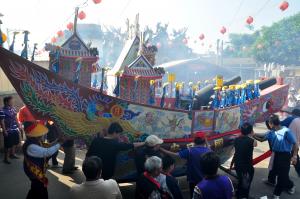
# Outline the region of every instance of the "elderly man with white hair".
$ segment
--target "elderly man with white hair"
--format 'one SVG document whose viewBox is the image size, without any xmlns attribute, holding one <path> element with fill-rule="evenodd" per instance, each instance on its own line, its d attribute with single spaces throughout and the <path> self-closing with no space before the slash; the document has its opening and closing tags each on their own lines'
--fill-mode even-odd
<svg viewBox="0 0 300 199">
<path fill-rule="evenodd" d="M 172 194 L 169 189 L 167 185 L 166 179 L 166 175 L 162 174 L 161 175 L 162 165 L 162 159 L 156 156 L 152 156 L 147 159 L 145 163 L 145 170 L 146 170 L 138 179 L 136 183 L 136 189 L 135 198 L 144 199 L 154 199 L 169 198 L 173 198 Z"/>
</svg>

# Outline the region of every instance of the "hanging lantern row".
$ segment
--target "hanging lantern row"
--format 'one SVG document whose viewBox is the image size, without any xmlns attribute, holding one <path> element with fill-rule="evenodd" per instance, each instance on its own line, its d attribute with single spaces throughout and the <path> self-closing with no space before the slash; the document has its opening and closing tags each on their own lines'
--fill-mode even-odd
<svg viewBox="0 0 300 199">
<path fill-rule="evenodd" d="M 252 24 L 254 20 L 252 16 L 249 16 L 246 21 L 247 24 L 250 25 Z"/>
<path fill-rule="evenodd" d="M 225 34 L 227 30 L 226 27 L 223 26 L 220 30 L 221 33 L 224 34 Z"/>
<path fill-rule="evenodd" d="M 283 1 L 280 5 L 279 8 L 281 11 L 285 11 L 289 6 L 289 4 L 287 1 Z M 81 21 L 82 20 L 86 18 L 86 14 L 84 11 L 80 11 L 78 15 L 78 17 Z M 250 25 L 254 22 L 254 18 L 252 16 L 248 16 L 247 20 L 246 18 L 246 22 L 249 26 Z M 71 31 L 74 27 L 74 24 L 71 22 L 67 24 L 67 29 Z M 220 33 L 224 35 L 227 31 L 226 27 L 224 26 L 222 26 L 220 30 Z M 57 33 L 58 37 L 62 37 L 64 33 L 62 31 L 58 31 Z M 202 32 L 199 36 L 200 41 L 201 40 L 205 39 L 205 36 Z M 188 42 L 189 37 L 187 38 L 185 38 L 181 41 L 185 44 L 189 43 Z M 97 4 L 101 3 L 103 1 L 101 0 L 93 0 L 94 3 Z M 54 36 L 51 40 L 52 43 L 55 43 L 57 40 Z M 159 48 L 161 47 L 161 43 L 158 42 L 156 45 L 157 48 Z M 204 43 L 200 44 L 203 46 L 204 46 Z"/>
<path fill-rule="evenodd" d="M 51 43 L 56 43 L 57 41 L 56 37 L 52 37 L 51 39 Z"/>
<path fill-rule="evenodd" d="M 182 41 L 185 45 L 188 44 L 188 39 L 186 38 L 185 37 Z"/>
<path fill-rule="evenodd" d="M 283 1 L 280 5 L 279 7 L 281 11 L 285 11 L 289 6 L 289 3 L 287 1 Z"/>
<path fill-rule="evenodd" d="M 102 0 L 93 0 L 94 3 L 97 4 L 101 3 Z"/>
<path fill-rule="evenodd" d="M 81 20 L 85 19 L 86 17 L 86 15 L 84 11 L 80 11 L 78 14 L 78 18 Z"/>
<path fill-rule="evenodd" d="M 74 23 L 70 22 L 67 24 L 67 29 L 71 31 L 72 30 L 73 30 L 74 25 L 72 24 Z"/>
<path fill-rule="evenodd" d="M 199 35 L 199 39 L 202 40 L 205 38 L 204 34 L 203 33 Z"/>
<path fill-rule="evenodd" d="M 62 30 L 61 30 L 57 32 L 57 36 L 60 37 L 62 37 L 64 34 Z"/>
</svg>

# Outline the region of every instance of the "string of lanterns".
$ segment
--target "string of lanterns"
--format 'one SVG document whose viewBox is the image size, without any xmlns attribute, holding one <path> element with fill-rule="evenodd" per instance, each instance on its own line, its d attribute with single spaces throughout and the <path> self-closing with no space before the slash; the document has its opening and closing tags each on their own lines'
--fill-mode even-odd
<svg viewBox="0 0 300 199">
<path fill-rule="evenodd" d="M 283 1 L 279 6 L 279 8 L 282 12 L 288 9 L 289 5 L 290 4 L 286 1 Z M 252 16 L 248 16 L 245 21 L 248 27 L 252 25 L 254 22 L 254 17 Z M 83 21 L 86 17 L 86 13 L 84 11 L 80 11 L 78 14 L 78 18 Z M 227 26 L 222 26 L 220 30 L 219 30 L 222 35 L 225 35 L 228 31 L 226 27 Z M 70 31 L 74 30 L 73 29 L 74 25 L 72 22 L 69 22 L 66 27 Z M 200 41 L 203 41 L 205 39 L 205 35 L 206 34 L 202 33 L 198 37 Z M 61 30 L 57 32 L 57 36 L 60 37 L 61 37 L 65 34 Z M 185 38 L 182 41 L 186 46 L 188 43 L 189 38 Z M 99 4 L 103 1 L 101 0 L 91 0 L 95 3 L 93 4 Z M 54 37 L 51 40 L 52 43 L 56 43 L 58 38 Z M 159 41 L 156 45 L 157 48 L 161 48 L 161 44 Z M 263 47 L 262 45 L 258 44 L 257 48 L 260 49 Z M 201 42 L 201 46 L 204 46 L 204 42 Z M 209 44 L 209 48 L 211 48 L 213 44 Z M 197 43 L 196 39 L 194 43 Z"/>
</svg>

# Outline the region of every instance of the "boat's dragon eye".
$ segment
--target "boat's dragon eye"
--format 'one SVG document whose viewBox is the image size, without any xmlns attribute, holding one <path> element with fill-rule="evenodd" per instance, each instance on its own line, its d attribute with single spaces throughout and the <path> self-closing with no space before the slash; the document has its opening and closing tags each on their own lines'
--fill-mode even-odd
<svg viewBox="0 0 300 199">
<path fill-rule="evenodd" d="M 267 112 L 271 107 L 271 101 L 268 101 L 264 103 L 263 106 L 263 112 Z"/>
</svg>

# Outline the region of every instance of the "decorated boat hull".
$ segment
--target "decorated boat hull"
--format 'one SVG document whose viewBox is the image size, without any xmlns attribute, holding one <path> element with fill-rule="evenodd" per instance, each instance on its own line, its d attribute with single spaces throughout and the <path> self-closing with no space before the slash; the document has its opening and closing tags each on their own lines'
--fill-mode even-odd
<svg viewBox="0 0 300 199">
<path fill-rule="evenodd" d="M 232 152 L 232 145 L 234 140 L 239 133 L 238 129 L 240 124 L 247 121 L 252 123 L 263 122 L 272 113 L 280 111 L 285 102 L 288 92 L 288 85 L 274 85 L 266 89 L 262 90 L 261 95 L 258 99 L 248 101 L 244 104 L 223 109 L 199 111 L 188 111 L 162 108 L 140 104 L 116 98 L 74 83 L 55 74 L 0 47 L 0 66 L 12 84 L 23 101 L 37 118 L 54 121 L 62 132 L 68 136 L 89 139 L 99 133 L 104 134 L 111 122 L 119 122 L 123 128 L 124 132 L 121 137 L 121 142 L 129 142 L 144 141 L 148 135 L 154 134 L 165 140 L 164 147 L 175 150 L 179 150 L 185 147 L 192 142 L 192 135 L 198 132 L 204 132 L 206 135 L 213 149 L 219 153 L 223 163 L 230 157 Z M 116 171 L 116 179 L 127 180 L 134 176 L 135 170 L 133 152 L 123 152 L 118 157 L 118 163 Z M 178 160 L 179 170 L 178 175 L 182 174 L 184 170 L 184 162 Z"/>
</svg>

